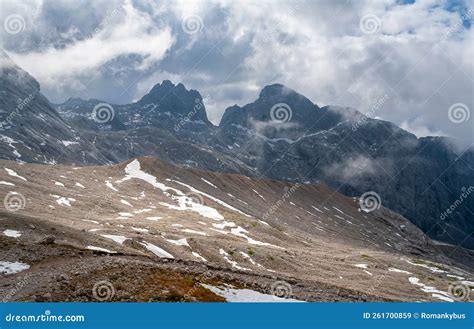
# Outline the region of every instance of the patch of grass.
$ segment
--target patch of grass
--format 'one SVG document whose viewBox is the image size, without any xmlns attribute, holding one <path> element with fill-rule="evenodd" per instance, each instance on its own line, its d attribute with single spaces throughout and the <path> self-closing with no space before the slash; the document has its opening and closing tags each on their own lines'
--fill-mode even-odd
<svg viewBox="0 0 474 329">
<path fill-rule="evenodd" d="M 53 295 L 53 301 L 60 301 L 72 295 L 84 302 L 84 298 L 88 301 L 97 301 L 93 296 L 91 282 L 96 282 L 105 277 L 110 278 L 110 282 L 113 286 L 115 290 L 115 296 L 110 300 L 106 300 L 111 302 L 120 301 L 145 302 L 225 302 L 224 298 L 201 286 L 202 282 L 215 286 L 222 286 L 224 283 L 217 279 L 210 279 L 195 273 L 184 273 L 162 268 L 139 268 L 135 271 L 125 271 L 120 268 L 106 268 L 76 279 L 70 287 L 80 287 L 79 289 L 75 288 L 75 292 L 69 291 L 65 291 L 59 292 L 65 296 L 57 297 Z"/>
<path fill-rule="evenodd" d="M 137 298 L 138 301 L 149 301 L 172 302 L 194 301 L 201 302 L 223 302 L 225 299 L 217 295 L 200 285 L 199 277 L 168 271 L 169 273 L 164 274 L 160 273 L 154 273 L 146 277 L 143 284 L 143 287 L 137 289 L 142 292 Z M 219 283 L 214 283 L 212 284 L 216 285 Z"/>
<path fill-rule="evenodd" d="M 410 260 L 414 263 L 422 265 L 426 265 L 437 268 L 437 269 L 442 270 L 448 272 L 450 271 L 450 268 L 444 266 L 440 264 L 434 263 L 430 261 L 424 260 L 414 259 Z"/>
<path fill-rule="evenodd" d="M 425 265 L 427 265 L 426 262 L 416 259 L 411 259 L 412 262 L 416 264 Z"/>
<path fill-rule="evenodd" d="M 437 264 L 438 265 L 434 265 L 432 266 L 436 267 L 440 270 L 442 270 L 448 272 L 450 271 L 450 269 L 444 266 Z"/>
<path fill-rule="evenodd" d="M 373 257 L 365 254 L 361 254 L 360 257 L 363 259 L 368 260 L 375 261 L 377 260 Z"/>
</svg>

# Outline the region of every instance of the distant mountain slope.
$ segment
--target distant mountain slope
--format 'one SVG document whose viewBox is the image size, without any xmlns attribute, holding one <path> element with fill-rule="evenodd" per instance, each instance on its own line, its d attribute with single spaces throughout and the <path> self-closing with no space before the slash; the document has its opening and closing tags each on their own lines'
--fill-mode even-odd
<svg viewBox="0 0 474 329">
<path fill-rule="evenodd" d="M 168 80 L 154 86 L 141 100 L 134 103 L 125 105 L 110 104 L 100 100 L 94 100 L 70 99 L 64 103 L 55 105 L 56 109 L 69 124 L 82 132 L 83 137 L 100 149 L 108 161 L 117 163 L 140 155 L 155 155 L 172 162 L 186 166 L 203 167 L 210 170 L 246 173 L 251 173 L 251 169 L 244 163 L 235 159 L 234 155 L 220 152 L 227 149 L 226 144 L 216 137 L 217 128 L 209 122 L 201 95 L 196 90 L 187 90 L 182 84 L 174 85 Z M 103 118 L 97 118 L 96 113 L 102 112 Z"/>
<path fill-rule="evenodd" d="M 3 159 L 8 159 L 29 162 L 60 163 L 102 163 L 104 159 L 96 148 L 81 137 L 80 133 L 65 122 L 41 93 L 39 83 L 32 77 L 13 63 L 4 52 L 0 50 L 0 141 L 0 154 Z"/>
<path fill-rule="evenodd" d="M 268 294 L 275 293 L 275 285 L 281 285 L 285 297 L 311 301 L 455 301 L 451 292 L 454 285 L 471 289 L 473 272 L 472 253 L 460 248 L 437 245 L 406 219 L 384 208 L 368 213 L 361 211 L 359 200 L 347 197 L 322 184 L 299 184 L 182 168 L 147 156 L 117 165 L 86 167 L 52 166 L 1 161 L 0 192 L 9 196 L 8 209 L 0 208 L 0 256 L 3 261 L 22 264 L 24 271 L 6 277 L 1 273 L 0 297 L 7 293 L 12 282 L 21 280 L 25 274 L 36 279 L 14 297 L 19 300 L 93 301 L 91 294 L 93 284 L 106 278 L 115 288 L 118 300 L 147 300 L 136 287 L 150 285 L 145 289 L 159 291 L 154 300 L 167 300 L 163 290 L 179 290 L 181 275 L 191 276 L 190 282 L 198 287 L 204 282 L 208 286 L 245 287 Z M 166 280 L 153 277 L 149 269 L 156 269 L 153 274 L 166 273 Z"/>
<path fill-rule="evenodd" d="M 448 138 L 434 137 L 418 138 L 389 122 L 369 118 L 354 110 L 331 106 L 320 108 L 307 100 L 304 96 L 280 85 L 272 85 L 264 88 L 258 100 L 242 108 L 234 106 L 226 110 L 219 128 L 220 137 L 234 148 L 233 152 L 237 158 L 251 167 L 259 175 L 276 179 L 313 182 L 324 181 L 347 195 L 358 197 L 366 192 L 375 191 L 380 195 L 383 204 L 409 218 L 433 238 L 474 248 L 474 196 L 469 196 L 474 190 L 474 149 L 461 153 L 454 148 Z M 274 105 L 282 103 L 288 108 L 280 106 L 283 120 L 276 118 Z M 456 203 L 455 207 L 446 216 L 445 211 Z M 468 190 L 467 197 L 461 195 Z"/>
<path fill-rule="evenodd" d="M 405 216 L 433 238 L 474 249 L 474 199 L 472 195 L 459 200 L 465 191 L 470 191 L 474 181 L 474 153 L 472 149 L 459 154 L 447 138 L 433 137 L 419 138 L 389 122 L 369 118 L 354 109 L 331 106 L 319 107 L 302 95 L 282 85 L 277 84 L 265 87 L 255 102 L 241 107 L 236 105 L 227 109 L 218 128 L 212 125 L 207 118 L 203 100 L 199 92 L 165 81 L 154 86 L 147 95 L 135 103 L 123 105 L 108 104 L 100 100 L 71 99 L 53 107 L 41 93 L 29 100 L 23 111 L 17 111 L 16 99 L 24 100 L 39 90 L 39 84 L 2 54 L 2 91 L 0 98 L 2 121 L 0 151 L 0 158 L 28 162 L 94 164 L 118 163 L 137 156 L 154 155 L 179 165 L 216 171 L 236 173 L 296 182 L 324 182 L 349 196 L 358 197 L 369 191 L 378 192 L 383 205 Z"/>
</svg>

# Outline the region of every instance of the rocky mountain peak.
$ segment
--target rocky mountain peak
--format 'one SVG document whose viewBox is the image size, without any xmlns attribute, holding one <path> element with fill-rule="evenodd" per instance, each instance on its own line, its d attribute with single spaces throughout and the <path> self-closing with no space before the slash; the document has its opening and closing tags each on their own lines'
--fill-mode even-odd
<svg viewBox="0 0 474 329">
<path fill-rule="evenodd" d="M 9 88 L 20 89 L 24 93 L 28 94 L 35 93 L 39 93 L 40 89 L 40 85 L 37 80 L 33 78 L 30 74 L 15 64 L 4 50 L 0 49 L 0 78 L 2 89 L 11 89 Z"/>
<path fill-rule="evenodd" d="M 136 103 L 141 106 L 146 106 L 153 105 L 156 110 L 161 113 L 169 113 L 181 117 L 187 116 L 192 121 L 199 120 L 208 125 L 212 125 L 207 118 L 205 107 L 202 101 L 202 97 L 198 91 L 192 89 L 188 90 L 182 83 L 175 84 L 169 80 L 164 80 L 164 81 L 155 85 L 148 94 L 145 95 Z"/>
<path fill-rule="evenodd" d="M 290 94 L 297 94 L 295 91 L 281 84 L 276 84 L 268 85 L 264 87 L 261 91 L 259 95 L 259 98 L 269 97 L 282 96 Z"/>
<path fill-rule="evenodd" d="M 260 92 L 258 101 L 271 102 L 282 102 L 286 103 L 290 106 L 294 106 L 296 110 L 304 109 L 311 107 L 311 110 L 318 109 L 319 107 L 306 97 L 292 89 L 285 86 L 281 84 L 273 84 L 264 87 Z"/>
<path fill-rule="evenodd" d="M 175 96 L 178 98 L 183 98 L 183 101 L 189 97 L 193 97 L 199 101 L 203 100 L 201 96 L 196 90 L 189 90 L 181 83 L 175 84 L 169 80 L 163 80 L 162 82 L 154 85 L 148 94 L 144 95 L 140 101 L 141 102 L 151 100 L 159 100 L 167 97 L 168 96 Z"/>
<path fill-rule="evenodd" d="M 252 103 L 248 104 L 241 108 L 237 106 L 229 107 L 225 112 L 221 121 L 221 125 L 232 126 L 245 127 L 251 130 L 257 130 L 258 133 L 270 138 L 298 138 L 302 133 L 319 131 L 323 129 L 328 129 L 341 122 L 342 118 L 341 114 L 333 112 L 323 111 L 309 99 L 296 91 L 281 84 L 274 84 L 266 86 L 262 89 L 257 100 Z"/>
</svg>

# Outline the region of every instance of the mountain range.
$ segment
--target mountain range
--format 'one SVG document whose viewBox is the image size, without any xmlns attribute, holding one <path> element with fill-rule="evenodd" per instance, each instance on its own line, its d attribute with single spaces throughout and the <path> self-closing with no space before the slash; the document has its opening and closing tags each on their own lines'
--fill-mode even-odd
<svg viewBox="0 0 474 329">
<path fill-rule="evenodd" d="M 335 106 L 320 107 L 304 96 L 278 83 L 264 87 L 255 101 L 242 107 L 235 105 L 226 109 L 219 125 L 215 126 L 207 118 L 205 102 L 199 92 L 167 80 L 157 84 L 137 102 L 123 105 L 111 104 L 101 100 L 72 98 L 61 104 L 53 104 L 41 93 L 39 83 L 30 75 L 15 64 L 3 51 L 1 55 L 0 98 L 0 158 L 19 162 L 75 165 L 110 165 L 145 155 L 150 155 L 183 167 L 305 184 L 326 184 L 345 195 L 358 198 L 368 192 L 377 195 L 377 202 L 407 218 L 433 239 L 474 250 L 474 198 L 470 196 L 474 179 L 474 149 L 459 152 L 448 137 L 429 137 L 419 138 L 392 123 L 365 115 L 354 109 Z"/>
</svg>

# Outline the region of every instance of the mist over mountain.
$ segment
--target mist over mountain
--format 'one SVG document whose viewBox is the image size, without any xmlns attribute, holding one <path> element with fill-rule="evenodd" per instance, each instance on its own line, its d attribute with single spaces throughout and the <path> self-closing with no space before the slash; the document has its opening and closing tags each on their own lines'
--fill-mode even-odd
<svg viewBox="0 0 474 329">
<path fill-rule="evenodd" d="M 389 122 L 372 118 L 350 108 L 334 106 L 318 106 L 306 97 L 280 83 L 264 87 L 255 101 L 242 107 L 236 105 L 226 109 L 219 126 L 215 126 L 208 120 L 203 99 L 199 92 L 167 80 L 157 84 L 137 102 L 123 105 L 110 104 L 97 99 L 85 100 L 74 97 L 62 104 L 52 104 L 41 94 L 39 83 L 2 53 L 0 153 L 0 158 L 22 162 L 86 165 L 99 165 L 117 163 L 139 156 L 152 155 L 181 166 L 303 183 L 324 183 L 349 196 L 358 197 L 367 192 L 375 192 L 380 196 L 382 204 L 406 217 L 434 239 L 474 249 L 473 220 L 474 198 L 468 197 L 457 202 L 466 191 L 470 191 L 474 176 L 474 152 L 472 148 L 459 153 L 449 138 L 437 137 L 419 138 Z"/>
<path fill-rule="evenodd" d="M 4 51 L 0 51 L 1 68 L 0 81 L 1 94 L 0 101 L 0 136 L 2 140 L 0 148 L 2 158 L 28 162 L 57 163 L 77 162 L 86 163 L 100 163 L 106 160 L 100 156 L 98 150 L 86 140 L 81 138 L 79 132 L 67 124 L 41 92 L 39 83 L 31 76 L 11 61 Z M 71 150 L 71 145 L 77 146 L 77 151 Z"/>
</svg>

